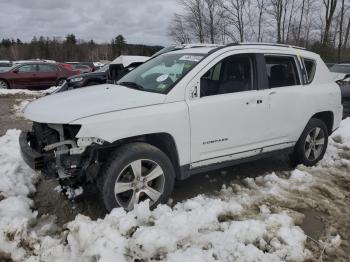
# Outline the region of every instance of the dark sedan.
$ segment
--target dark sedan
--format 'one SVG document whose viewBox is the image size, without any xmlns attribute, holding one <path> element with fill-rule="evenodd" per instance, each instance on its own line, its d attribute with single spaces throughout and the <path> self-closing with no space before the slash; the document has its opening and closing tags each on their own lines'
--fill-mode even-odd
<svg viewBox="0 0 350 262">
<path fill-rule="evenodd" d="M 105 65 L 105 66 L 94 72 L 82 74 L 80 75 L 76 75 L 68 78 L 67 81 L 68 86 L 74 89 L 74 88 L 78 88 L 86 86 L 101 84 L 106 83 L 107 78 L 108 74 L 109 65 Z"/>
<path fill-rule="evenodd" d="M 32 62 L 30 63 L 25 63 L 13 66 L 7 71 L 0 73 L 0 88 L 5 89 L 45 89 L 55 85 L 62 85 L 67 78 L 73 75 L 77 75 L 77 72 L 68 70 L 62 67 L 55 63 Z"/>
</svg>

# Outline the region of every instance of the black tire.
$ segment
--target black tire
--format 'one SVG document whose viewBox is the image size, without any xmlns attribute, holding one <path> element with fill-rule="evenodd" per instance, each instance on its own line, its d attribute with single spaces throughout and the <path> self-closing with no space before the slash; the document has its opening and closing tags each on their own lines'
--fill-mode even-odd
<svg viewBox="0 0 350 262">
<path fill-rule="evenodd" d="M 328 136 L 329 136 L 327 127 L 323 121 L 318 119 L 312 118 L 308 123 L 294 148 L 294 151 L 290 157 L 291 162 L 296 165 L 299 164 L 303 164 L 306 166 L 313 166 L 322 159 L 326 151 L 328 143 Z M 322 141 L 322 137 L 324 139 L 322 147 L 318 147 L 319 145 L 314 145 L 315 149 L 310 149 L 314 147 L 306 140 L 308 140 L 313 136 L 317 134 L 316 129 L 319 129 L 318 138 L 316 137 L 314 141 Z"/>
<path fill-rule="evenodd" d="M 9 85 L 7 81 L 2 79 L 0 79 L 0 89 L 9 89 Z"/>
<path fill-rule="evenodd" d="M 163 182 L 162 193 L 156 202 L 151 203 L 151 209 L 160 203 L 166 203 L 172 192 L 174 187 L 175 173 L 172 163 L 165 153 L 150 144 L 138 142 L 133 142 L 135 143 L 126 144 L 118 148 L 112 155 L 102 168 L 98 182 L 98 186 L 101 193 L 104 204 L 107 210 L 110 211 L 116 207 L 122 207 L 130 210 L 127 205 L 122 205 L 117 201 L 118 196 L 115 192 L 115 187 L 116 183 L 126 169 L 130 167 L 129 165 L 135 161 L 140 161 L 138 160 L 146 161 L 150 160 L 160 166 L 163 172 L 162 179 Z M 125 192 L 132 193 L 137 192 L 133 190 Z M 145 193 L 144 196 L 149 197 Z M 133 181 L 136 181 L 134 176 Z M 129 204 L 131 201 L 131 197 L 130 199 Z"/>
<path fill-rule="evenodd" d="M 63 85 L 64 81 L 66 81 L 66 79 L 62 78 L 60 80 L 59 78 L 56 82 L 56 86 L 60 86 Z"/>
</svg>

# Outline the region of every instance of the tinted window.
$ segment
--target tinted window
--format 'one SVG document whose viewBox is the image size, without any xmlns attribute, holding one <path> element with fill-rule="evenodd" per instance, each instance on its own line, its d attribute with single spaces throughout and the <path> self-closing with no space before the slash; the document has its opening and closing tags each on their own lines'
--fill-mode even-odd
<svg viewBox="0 0 350 262">
<path fill-rule="evenodd" d="M 45 64 L 40 64 L 39 67 L 39 71 L 42 72 L 53 72 L 57 71 L 57 69 L 55 65 Z"/>
<path fill-rule="evenodd" d="M 36 72 L 37 70 L 37 66 L 35 64 L 31 64 L 29 65 L 25 65 L 21 66 L 18 68 L 18 72 Z"/>
<path fill-rule="evenodd" d="M 279 87 L 299 85 L 300 82 L 297 69 L 296 64 L 294 57 L 290 56 L 272 56 L 268 55 L 265 56 L 266 66 L 269 83 L 269 88 L 275 88 Z"/>
<path fill-rule="evenodd" d="M 253 90 L 253 70 L 254 66 L 252 57 L 248 55 L 235 55 L 226 58 L 221 61 L 214 66 L 201 77 L 201 97 L 222 94 L 239 92 Z"/>
<path fill-rule="evenodd" d="M 316 63 L 315 61 L 310 59 L 305 59 L 304 57 L 304 63 L 307 75 L 308 78 L 307 83 L 311 83 L 313 81 L 316 69 Z"/>
</svg>

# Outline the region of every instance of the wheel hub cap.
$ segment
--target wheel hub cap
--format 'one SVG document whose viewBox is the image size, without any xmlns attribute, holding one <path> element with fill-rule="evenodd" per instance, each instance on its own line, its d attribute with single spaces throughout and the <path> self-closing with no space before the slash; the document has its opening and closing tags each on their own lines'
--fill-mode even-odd
<svg viewBox="0 0 350 262">
<path fill-rule="evenodd" d="M 127 210 L 133 209 L 134 205 L 139 202 L 150 198 L 150 205 L 151 205 L 158 201 L 162 194 L 164 190 L 165 178 L 164 173 L 161 167 L 155 162 L 151 160 L 143 159 L 141 160 L 136 160 L 128 164 L 119 174 L 116 181 L 114 190 L 115 198 L 118 204 L 123 207 Z"/>
</svg>

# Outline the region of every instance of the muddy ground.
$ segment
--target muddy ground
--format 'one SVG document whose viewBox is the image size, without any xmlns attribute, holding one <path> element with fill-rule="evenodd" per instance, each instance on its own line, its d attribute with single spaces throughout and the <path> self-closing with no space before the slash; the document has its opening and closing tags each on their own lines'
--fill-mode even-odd
<svg viewBox="0 0 350 262">
<path fill-rule="evenodd" d="M 309 237 L 307 243 L 307 248 L 314 252 L 314 261 L 319 261 L 320 256 L 323 261 L 350 261 L 350 177 L 341 181 L 334 180 L 334 177 L 328 177 L 326 173 L 324 183 L 330 187 L 325 188 L 320 187 L 303 196 L 296 195 L 290 202 L 279 202 L 272 199 L 270 205 L 278 209 L 289 209 L 301 214 L 300 226 Z M 194 176 L 186 180 L 177 183 L 170 201 L 172 205 L 178 202 L 195 196 L 201 193 L 211 195 L 219 191 L 224 184 L 241 184 L 243 178 L 258 176 L 273 172 L 282 174 L 292 169 L 286 156 L 280 156 L 265 159 L 221 170 Z M 37 186 L 37 192 L 33 197 L 35 204 L 34 208 L 38 210 L 39 216 L 46 214 L 56 217 L 57 224 L 61 226 L 73 219 L 77 213 L 82 213 L 94 219 L 104 217 L 106 212 L 98 198 L 98 194 L 92 185 L 85 189 L 83 194 L 78 197 L 74 203 L 70 202 L 62 193 L 58 193 L 55 189 L 58 185 L 57 181 L 41 179 Z M 14 105 L 19 104 L 21 100 L 33 99 L 33 97 L 21 95 L 0 97 L 0 136 L 6 133 L 7 129 L 15 128 L 22 129 L 30 129 L 31 123 L 16 115 L 13 109 Z M 315 242 L 327 238 L 336 232 L 342 237 L 342 244 L 335 254 L 326 254 L 321 245 Z M 329 188 L 341 193 L 341 198 Z M 350 170 L 344 170 L 345 174 L 350 174 Z M 348 158 L 350 160 L 350 151 Z"/>
</svg>

